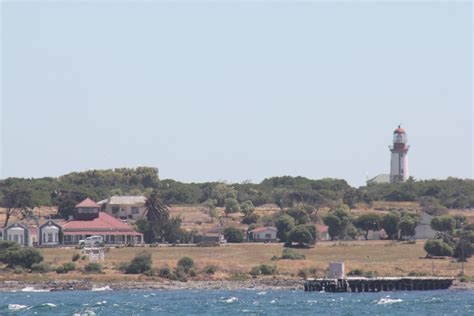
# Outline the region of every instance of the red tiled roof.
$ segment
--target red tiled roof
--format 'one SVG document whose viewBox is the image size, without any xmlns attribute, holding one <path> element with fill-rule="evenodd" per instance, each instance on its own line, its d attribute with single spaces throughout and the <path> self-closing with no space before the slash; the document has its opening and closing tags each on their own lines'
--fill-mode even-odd
<svg viewBox="0 0 474 316">
<path fill-rule="evenodd" d="M 69 231 L 79 231 L 77 230 L 91 231 L 93 230 L 97 232 L 100 231 L 133 231 L 133 227 L 110 215 L 104 212 L 99 212 L 97 218 L 90 220 L 72 220 L 68 221 L 62 225 L 65 233 Z"/>
<path fill-rule="evenodd" d="M 64 235 L 118 235 L 137 236 L 141 236 L 142 234 L 138 232 L 132 231 L 94 231 L 80 230 L 78 231 L 68 231 L 64 232 Z"/>
<path fill-rule="evenodd" d="M 81 207 L 86 208 L 100 208 L 100 207 L 96 202 L 89 198 L 87 198 L 75 206 L 77 208 Z"/>
<path fill-rule="evenodd" d="M 315 225 L 318 231 L 318 232 L 327 233 L 328 231 L 328 226 L 320 224 L 317 224 Z"/>
<path fill-rule="evenodd" d="M 277 229 L 274 227 L 268 226 L 264 226 L 266 227 L 260 227 L 256 228 L 250 232 L 252 233 L 256 233 L 268 230 L 270 230 L 268 229 L 276 231 Z"/>
</svg>

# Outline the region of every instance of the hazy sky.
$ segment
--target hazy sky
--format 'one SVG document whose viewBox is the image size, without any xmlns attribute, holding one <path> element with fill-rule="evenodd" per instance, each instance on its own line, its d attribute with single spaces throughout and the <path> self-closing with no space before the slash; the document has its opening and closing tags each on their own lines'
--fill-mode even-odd
<svg viewBox="0 0 474 316">
<path fill-rule="evenodd" d="M 86 169 L 144 166 L 157 166 L 161 177 L 187 181 L 227 180 L 232 181 L 260 181 L 266 177 L 284 175 L 300 175 L 312 178 L 332 177 L 345 179 L 355 186 L 363 184 L 366 177 L 389 172 L 391 134 L 400 122 L 406 128 L 411 146 L 409 160 L 411 175 L 418 179 L 473 176 L 472 43 L 472 6 L 466 3 L 298 2 L 230 2 L 226 3 L 160 2 L 22 2 L 9 1 L 1 3 L 1 97 L 1 178 L 53 176 Z"/>
</svg>

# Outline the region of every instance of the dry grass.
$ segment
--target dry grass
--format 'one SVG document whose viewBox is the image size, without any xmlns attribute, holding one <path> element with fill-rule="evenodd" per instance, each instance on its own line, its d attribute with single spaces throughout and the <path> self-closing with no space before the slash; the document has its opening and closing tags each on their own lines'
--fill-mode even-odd
<svg viewBox="0 0 474 316">
<path fill-rule="evenodd" d="M 301 268 L 316 268 L 326 270 L 329 261 L 345 261 L 347 271 L 358 268 L 377 272 L 381 276 L 399 276 L 406 275 L 411 272 L 419 272 L 431 274 L 434 266 L 435 275 L 450 276 L 457 276 L 462 265 L 451 258 L 441 259 L 424 259 L 423 241 L 419 241 L 415 244 L 411 244 L 386 241 L 351 241 L 349 242 L 320 242 L 312 249 L 295 249 L 296 252 L 306 255 L 307 260 L 284 260 L 272 261 L 271 256 L 280 256 L 283 249 L 282 244 L 231 244 L 218 247 L 173 247 L 141 248 L 137 247 L 129 248 L 112 248 L 106 255 L 105 265 L 107 278 L 111 277 L 122 278 L 113 268 L 122 262 L 128 262 L 138 253 L 144 250 L 151 252 L 155 268 L 167 265 L 173 268 L 182 256 L 191 256 L 200 270 L 210 264 L 218 265 L 223 273 L 221 277 L 225 277 L 233 273 L 239 272 L 248 273 L 253 266 L 264 263 L 277 265 L 280 275 L 296 275 Z M 73 254 L 78 253 L 79 250 L 68 248 L 43 249 L 45 261 L 55 265 L 70 261 Z M 465 264 L 466 275 L 474 276 L 474 258 Z M 85 261 L 79 261 L 78 265 L 85 265 Z"/>
</svg>

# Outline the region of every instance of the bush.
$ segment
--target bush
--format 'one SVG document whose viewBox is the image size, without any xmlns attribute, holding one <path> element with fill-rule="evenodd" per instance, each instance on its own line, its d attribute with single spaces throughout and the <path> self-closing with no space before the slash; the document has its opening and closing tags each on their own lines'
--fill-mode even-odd
<svg viewBox="0 0 474 316">
<path fill-rule="evenodd" d="M 178 261 L 177 266 L 177 268 L 182 268 L 185 273 L 188 274 L 189 274 L 190 271 L 195 268 L 194 260 L 192 258 L 188 257 L 183 257 Z"/>
<path fill-rule="evenodd" d="M 350 276 L 363 276 L 365 274 L 364 270 L 360 269 L 356 269 L 349 271 L 347 275 Z"/>
<path fill-rule="evenodd" d="M 293 242 L 295 242 L 301 244 L 314 244 L 315 240 L 312 233 L 310 231 L 305 225 L 298 225 L 289 231 L 288 236 L 288 241 Z"/>
<path fill-rule="evenodd" d="M 165 267 L 161 267 L 158 271 L 158 274 L 160 277 L 165 278 L 171 279 L 176 278 L 172 271 L 171 270 L 168 266 L 163 266 Z"/>
<path fill-rule="evenodd" d="M 51 267 L 49 264 L 43 263 L 33 263 L 31 267 L 31 272 L 36 273 L 46 273 L 51 271 Z"/>
<path fill-rule="evenodd" d="M 280 259 L 297 260 L 302 260 L 306 259 L 306 256 L 302 254 L 299 254 L 290 249 L 284 249 L 282 253 L 282 255 Z"/>
<path fill-rule="evenodd" d="M 32 247 L 26 247 L 18 249 L 11 248 L 1 255 L 2 259 L 2 262 L 6 263 L 10 268 L 14 268 L 18 266 L 21 267 L 30 269 L 34 263 L 39 263 L 43 261 L 43 257 L 42 253 L 38 250 Z"/>
<path fill-rule="evenodd" d="M 424 248 L 428 255 L 429 256 L 452 256 L 453 254 L 453 249 L 451 246 L 444 242 L 440 240 L 428 240 L 425 244 Z"/>
<path fill-rule="evenodd" d="M 210 275 L 212 275 L 216 273 L 218 269 L 219 268 L 215 265 L 207 265 L 203 270 L 204 273 Z"/>
<path fill-rule="evenodd" d="M 240 243 L 244 241 L 244 235 L 242 231 L 242 230 L 239 229 L 234 227 L 228 227 L 224 229 L 223 233 L 227 242 L 232 243 Z"/>
<path fill-rule="evenodd" d="M 92 263 L 88 263 L 84 268 L 84 271 L 87 273 L 102 273 L 102 267 L 100 263 L 90 262 Z"/>
<path fill-rule="evenodd" d="M 149 269 L 151 270 L 148 270 L 142 273 L 145 275 L 151 277 L 153 277 L 157 275 L 157 272 L 153 269 Z"/>
<path fill-rule="evenodd" d="M 79 254 L 74 254 L 72 257 L 72 261 L 74 262 L 78 261 L 81 257 Z"/>
<path fill-rule="evenodd" d="M 132 260 L 125 268 L 125 273 L 128 274 L 139 274 L 151 269 L 152 265 L 152 263 L 151 254 L 147 252 L 143 252 L 141 253 L 136 255 Z"/>
<path fill-rule="evenodd" d="M 65 263 L 61 266 L 57 267 L 55 271 L 57 272 L 55 273 L 62 274 L 67 273 L 76 269 L 76 266 L 74 262 L 69 262 Z"/>
<path fill-rule="evenodd" d="M 252 276 L 263 275 L 272 275 L 276 274 L 277 268 L 276 266 L 264 264 L 261 264 L 261 265 L 253 267 L 250 272 L 250 273 Z"/>
<path fill-rule="evenodd" d="M 174 272 L 176 279 L 182 282 L 187 282 L 187 274 L 181 266 L 177 266 Z"/>
</svg>

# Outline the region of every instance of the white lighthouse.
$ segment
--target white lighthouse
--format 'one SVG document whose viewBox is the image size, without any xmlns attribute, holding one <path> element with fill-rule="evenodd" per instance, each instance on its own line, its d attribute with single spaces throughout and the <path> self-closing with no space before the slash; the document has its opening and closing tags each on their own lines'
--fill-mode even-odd
<svg viewBox="0 0 474 316">
<path fill-rule="evenodd" d="M 399 125 L 395 130 L 393 134 L 393 145 L 389 146 L 391 153 L 391 161 L 390 178 L 390 182 L 402 182 L 407 180 L 409 176 L 407 155 L 409 148 L 407 144 L 407 139 L 405 130 Z"/>
</svg>

